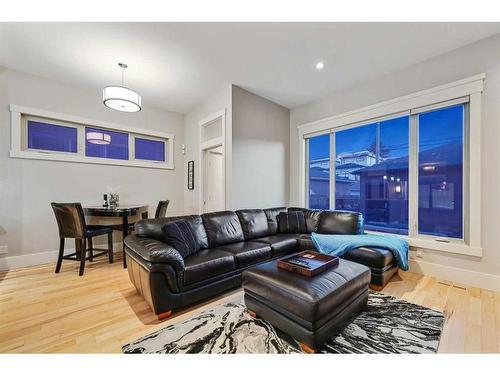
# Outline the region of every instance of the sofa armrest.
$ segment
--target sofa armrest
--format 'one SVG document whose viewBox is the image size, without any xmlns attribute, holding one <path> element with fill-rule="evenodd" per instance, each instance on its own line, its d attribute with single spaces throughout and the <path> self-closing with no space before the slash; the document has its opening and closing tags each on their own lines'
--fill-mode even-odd
<svg viewBox="0 0 500 375">
<path fill-rule="evenodd" d="M 165 243 L 151 238 L 139 237 L 136 235 L 130 235 L 125 238 L 125 245 L 132 251 L 145 260 L 152 263 L 161 263 L 170 265 L 178 274 L 182 279 L 185 267 L 184 260 L 181 255 L 176 249 Z"/>
</svg>

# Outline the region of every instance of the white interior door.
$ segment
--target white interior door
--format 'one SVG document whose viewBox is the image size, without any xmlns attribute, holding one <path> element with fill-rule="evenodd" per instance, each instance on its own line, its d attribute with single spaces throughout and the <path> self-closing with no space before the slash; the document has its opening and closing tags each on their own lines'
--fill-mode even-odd
<svg viewBox="0 0 500 375">
<path fill-rule="evenodd" d="M 205 150 L 204 153 L 204 180 L 203 178 L 204 186 L 204 212 L 211 212 L 225 210 L 225 197 L 224 174 L 224 160 L 221 146 Z"/>
</svg>

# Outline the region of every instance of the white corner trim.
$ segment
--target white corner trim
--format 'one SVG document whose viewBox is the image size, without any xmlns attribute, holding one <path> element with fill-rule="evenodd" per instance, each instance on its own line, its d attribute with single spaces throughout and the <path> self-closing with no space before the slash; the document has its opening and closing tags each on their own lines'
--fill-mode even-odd
<svg viewBox="0 0 500 375">
<path fill-rule="evenodd" d="M 410 267 L 409 271 L 415 273 L 423 275 L 435 277 L 449 281 L 474 287 L 500 292 L 500 275 L 488 274 L 465 269 L 442 265 L 421 260 L 416 260 L 410 259 L 409 263 Z"/>
<path fill-rule="evenodd" d="M 27 267 L 53 263 L 55 268 L 55 266 L 57 259 L 58 253 L 57 249 L 52 251 L 48 251 L 15 256 L 6 257 L 0 255 L 0 272 L 10 271 L 10 270 Z M 117 253 L 122 251 L 122 242 L 113 242 L 113 253 Z M 73 248 L 65 248 L 65 254 L 70 254 L 76 250 Z M 63 260 L 63 264 L 67 261 Z M 99 248 L 95 250 L 102 250 Z"/>
</svg>

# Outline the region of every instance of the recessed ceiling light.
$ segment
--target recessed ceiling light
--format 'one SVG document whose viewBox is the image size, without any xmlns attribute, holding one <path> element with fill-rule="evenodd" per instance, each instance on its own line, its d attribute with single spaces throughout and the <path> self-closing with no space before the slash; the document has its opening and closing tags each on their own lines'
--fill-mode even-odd
<svg viewBox="0 0 500 375">
<path fill-rule="evenodd" d="M 318 61 L 315 66 L 317 70 L 322 70 L 324 67 L 324 62 L 322 61 Z"/>
</svg>

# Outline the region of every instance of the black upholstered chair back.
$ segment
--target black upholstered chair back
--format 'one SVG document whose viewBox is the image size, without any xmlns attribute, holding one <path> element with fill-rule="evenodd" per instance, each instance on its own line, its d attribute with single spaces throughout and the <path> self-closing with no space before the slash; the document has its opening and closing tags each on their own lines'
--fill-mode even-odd
<svg viewBox="0 0 500 375">
<path fill-rule="evenodd" d="M 167 211 L 168 206 L 170 201 L 168 200 L 162 200 L 164 201 L 159 201 L 156 211 L 155 216 L 155 218 L 159 218 L 166 217 Z"/>
<path fill-rule="evenodd" d="M 59 234 L 61 238 L 73 238 L 80 239 L 85 237 L 86 228 L 85 219 L 82 207 L 80 203 L 51 203 L 57 222 L 59 229 Z"/>
</svg>

